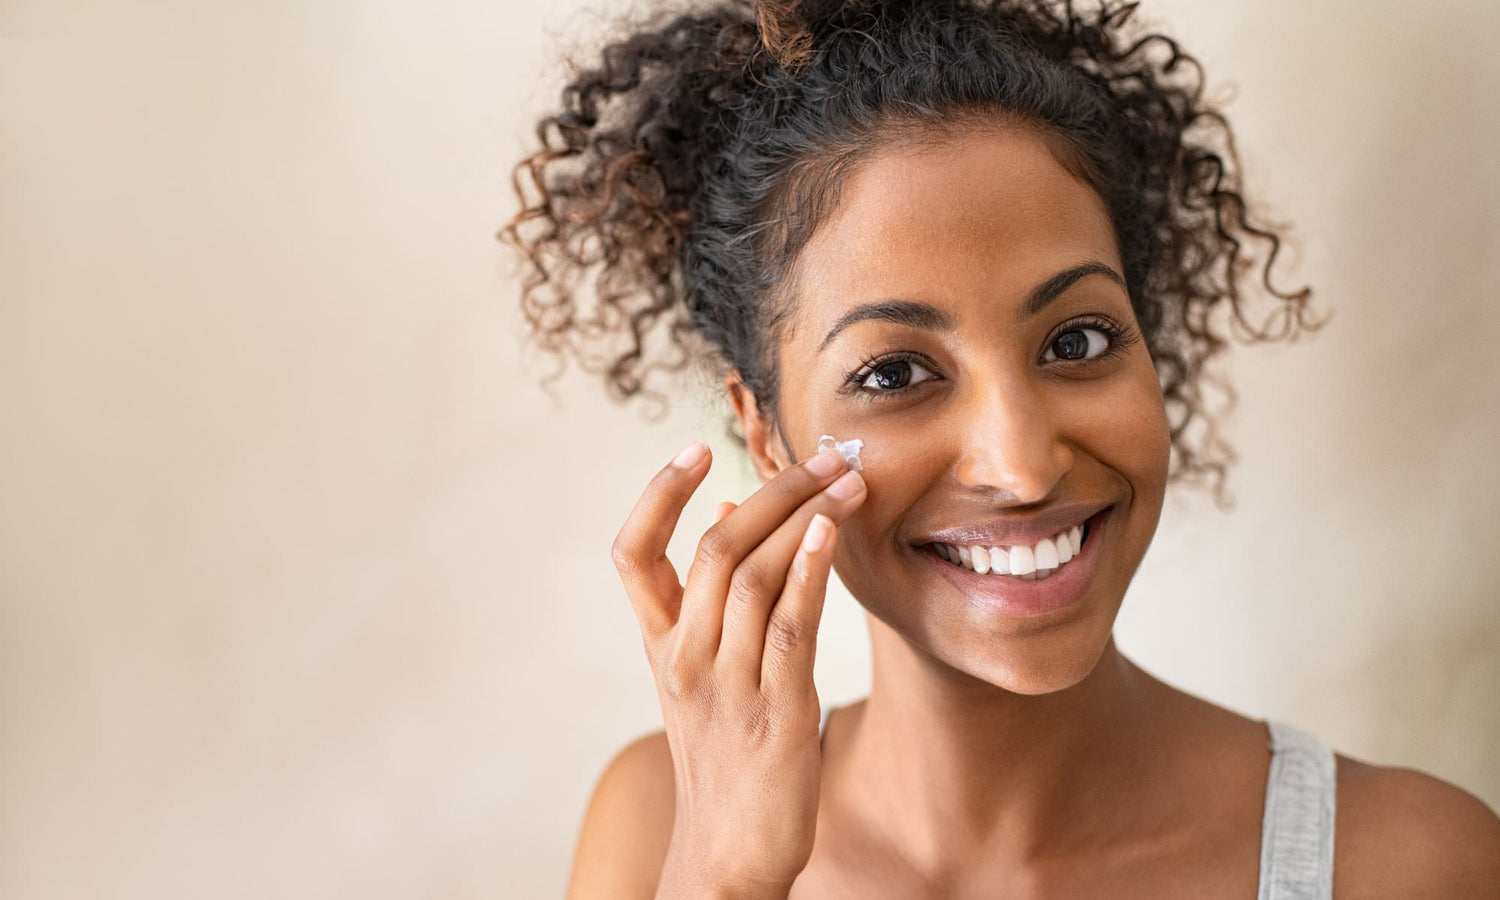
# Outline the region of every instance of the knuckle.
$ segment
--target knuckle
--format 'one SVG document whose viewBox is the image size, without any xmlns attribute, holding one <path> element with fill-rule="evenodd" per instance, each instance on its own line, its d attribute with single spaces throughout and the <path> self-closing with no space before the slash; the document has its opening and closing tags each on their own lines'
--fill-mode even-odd
<svg viewBox="0 0 1500 900">
<path fill-rule="evenodd" d="M 777 717 L 771 704 L 762 702 L 753 704 L 747 714 L 745 721 L 746 734 L 753 744 L 763 744 L 774 740 L 780 731 Z"/>
<path fill-rule="evenodd" d="M 712 565 L 723 564 L 732 558 L 734 551 L 734 541 L 729 531 L 720 525 L 714 525 L 703 536 L 699 543 L 698 550 L 699 557 L 705 562 Z"/>
<path fill-rule="evenodd" d="M 762 567 L 754 564 L 746 563 L 737 569 L 731 579 L 730 586 L 730 599 L 741 607 L 752 607 L 761 603 L 760 599 L 766 595 L 771 585 Z"/>
<path fill-rule="evenodd" d="M 666 660 L 659 674 L 660 689 L 669 698 L 680 701 L 692 696 L 696 691 L 699 679 L 697 670 L 689 661 L 680 655 L 672 654 Z"/>
<path fill-rule="evenodd" d="M 806 638 L 806 629 L 801 622 L 782 616 L 771 617 L 767 627 L 766 646 L 775 653 L 784 656 L 789 656 L 801 648 Z"/>
<path fill-rule="evenodd" d="M 611 548 L 611 558 L 616 569 L 623 575 L 628 575 L 636 572 L 640 569 L 639 552 L 636 543 L 632 537 L 622 532 L 615 540 Z"/>
</svg>

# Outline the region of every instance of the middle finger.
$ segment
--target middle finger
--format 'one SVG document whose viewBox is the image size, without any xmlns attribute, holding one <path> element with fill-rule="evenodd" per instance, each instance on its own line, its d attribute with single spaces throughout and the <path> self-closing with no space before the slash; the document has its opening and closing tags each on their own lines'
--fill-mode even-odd
<svg viewBox="0 0 1500 900">
<path fill-rule="evenodd" d="M 745 675 L 758 685 L 762 670 L 767 628 L 772 611 L 783 593 L 795 555 L 815 514 L 823 513 L 839 524 L 862 504 L 866 496 L 866 488 L 859 473 L 849 472 L 824 491 L 805 502 L 796 512 L 754 550 L 732 575 L 725 603 L 722 638 L 717 658 L 726 667 Z"/>
<path fill-rule="evenodd" d="M 695 657 L 712 659 L 720 643 L 726 594 L 733 574 L 745 558 L 806 502 L 834 482 L 848 467 L 837 451 L 828 450 L 811 457 L 803 463 L 783 470 L 707 531 L 700 540 L 686 580 L 678 624 L 680 649 Z"/>
</svg>

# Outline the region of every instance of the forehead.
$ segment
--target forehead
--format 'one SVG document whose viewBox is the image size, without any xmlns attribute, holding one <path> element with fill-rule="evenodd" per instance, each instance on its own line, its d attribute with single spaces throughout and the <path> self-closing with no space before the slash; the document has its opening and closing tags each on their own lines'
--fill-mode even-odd
<svg viewBox="0 0 1500 900">
<path fill-rule="evenodd" d="M 804 247 L 794 271 L 796 306 L 792 321 L 814 326 L 834 320 L 844 310 L 860 302 L 896 297 L 921 300 L 950 309 L 961 322 L 967 312 L 1016 307 L 1029 290 L 1059 270 L 1091 258 L 1119 266 L 1116 244 L 1106 207 L 1091 187 L 1067 170 L 1037 132 L 1019 125 L 967 130 L 939 140 L 887 147 L 856 167 L 842 185 L 837 206 Z M 794 328 L 804 340 L 809 329 Z"/>
</svg>

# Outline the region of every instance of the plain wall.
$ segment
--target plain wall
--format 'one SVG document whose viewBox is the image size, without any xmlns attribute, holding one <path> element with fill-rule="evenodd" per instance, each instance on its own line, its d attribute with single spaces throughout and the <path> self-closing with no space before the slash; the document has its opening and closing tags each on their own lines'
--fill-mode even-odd
<svg viewBox="0 0 1500 900">
<path fill-rule="evenodd" d="M 530 123 L 554 103 L 563 52 L 602 25 L 581 3 L 81 3 L 4 0 L 0 17 L 0 894 L 8 898 L 461 898 L 559 896 L 588 791 L 609 756 L 661 720 L 634 618 L 608 558 L 611 539 L 651 473 L 694 437 L 711 442 L 719 462 L 686 514 L 673 552 L 684 561 L 718 499 L 743 499 L 754 483 L 707 392 L 686 393 L 661 423 L 610 403 L 598 381 L 570 373 L 550 396 L 537 385 L 551 363 L 523 346 L 513 262 L 492 235 L 514 209 L 508 169 L 529 146 Z M 1368 762 L 1422 768 L 1500 805 L 1500 553 L 1500 353 L 1500 105 L 1495 102 L 1500 4 L 1347 0 L 1147 1 L 1144 10 L 1201 58 L 1238 131 L 1253 200 L 1298 235 L 1273 276 L 1283 289 L 1309 283 L 1333 321 L 1308 342 L 1236 352 L 1234 512 L 1220 513 L 1200 495 L 1172 498 L 1117 625 L 1121 649 L 1163 679 L 1251 716 L 1285 718 Z M 826 704 L 863 696 L 869 659 L 861 610 L 837 589 L 824 617 L 817 677 Z"/>
</svg>

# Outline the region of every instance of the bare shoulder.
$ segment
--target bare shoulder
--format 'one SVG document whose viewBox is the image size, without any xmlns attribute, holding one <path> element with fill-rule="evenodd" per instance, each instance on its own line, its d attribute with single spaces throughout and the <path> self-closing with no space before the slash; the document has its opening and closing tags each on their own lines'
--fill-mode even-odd
<svg viewBox="0 0 1500 900">
<path fill-rule="evenodd" d="M 583 820 L 575 852 L 567 896 L 571 900 L 595 898 L 650 898 L 655 895 L 670 839 L 675 811 L 674 770 L 665 733 L 660 730 L 630 742 L 606 765 L 595 786 Z"/>
<path fill-rule="evenodd" d="M 1500 817 L 1477 797 L 1450 783 L 1415 769 L 1372 765 L 1340 754 L 1337 759 L 1337 803 L 1335 833 L 1335 892 L 1339 898 L 1391 897 L 1500 897 Z"/>
</svg>

